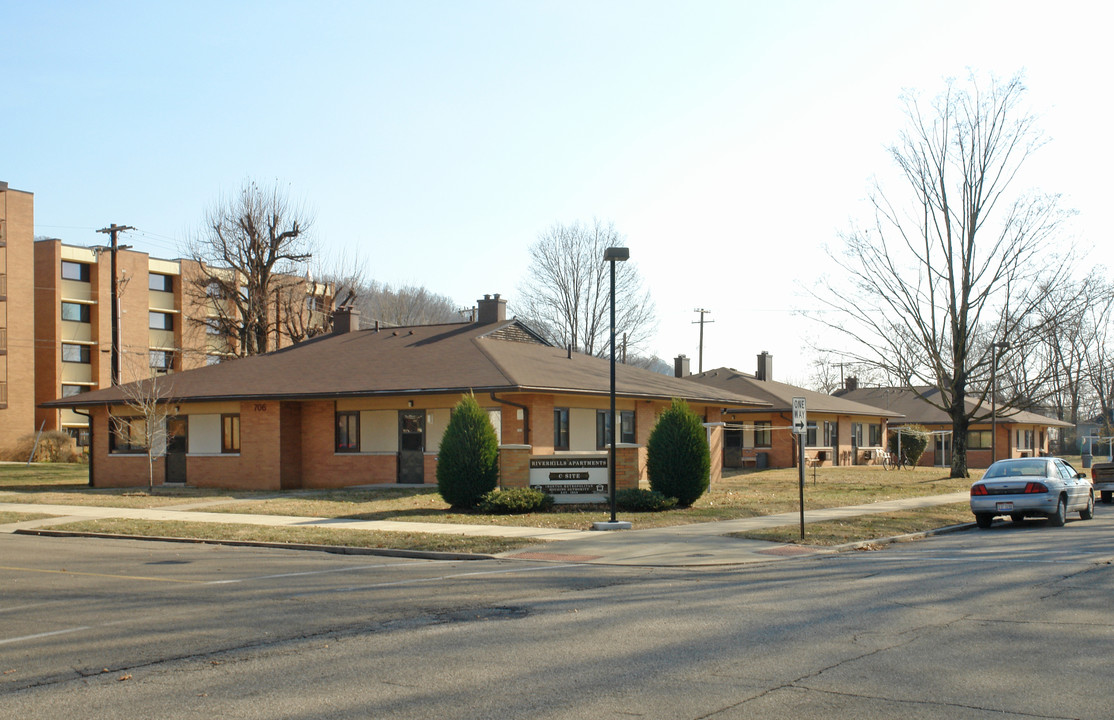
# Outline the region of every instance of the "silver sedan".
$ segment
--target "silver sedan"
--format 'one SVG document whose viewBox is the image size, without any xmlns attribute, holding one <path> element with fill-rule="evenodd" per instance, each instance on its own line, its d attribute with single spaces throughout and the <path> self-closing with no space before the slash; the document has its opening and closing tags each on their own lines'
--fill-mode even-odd
<svg viewBox="0 0 1114 720">
<path fill-rule="evenodd" d="M 1094 508 L 1094 494 L 1091 482 L 1084 473 L 1077 472 L 1071 465 L 1059 458 L 1042 457 L 999 460 L 991 465 L 981 479 L 972 485 L 970 493 L 971 509 L 980 528 L 989 528 L 996 516 L 1008 516 L 1014 521 L 1020 521 L 1029 516 L 1045 516 L 1051 525 L 1063 526 L 1068 512 L 1078 511 L 1082 520 L 1092 519 Z"/>
</svg>

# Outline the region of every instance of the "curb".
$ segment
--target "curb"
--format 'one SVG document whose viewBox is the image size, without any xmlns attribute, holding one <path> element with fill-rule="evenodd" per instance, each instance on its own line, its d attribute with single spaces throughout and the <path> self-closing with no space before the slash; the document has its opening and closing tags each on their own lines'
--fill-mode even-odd
<svg viewBox="0 0 1114 720">
<path fill-rule="evenodd" d="M 142 536 L 105 533 L 30 529 L 16 529 L 12 534 L 58 537 L 86 537 L 95 538 L 201 544 L 246 547 L 256 547 L 323 552 L 346 555 L 368 555 L 437 560 L 454 560 L 463 561 L 499 559 L 495 556 L 485 554 L 391 549 L 387 548 L 369 548 L 345 546 L 239 540 L 227 540 L 157 536 Z"/>
<path fill-rule="evenodd" d="M 911 533 L 901 535 L 862 541 L 833 546 L 830 549 L 836 552 L 841 552 L 853 550 L 869 549 L 873 546 L 894 544 L 902 542 L 913 541 L 929 537 L 948 533 L 966 531 L 976 527 L 975 523 L 971 522 Z"/>
</svg>

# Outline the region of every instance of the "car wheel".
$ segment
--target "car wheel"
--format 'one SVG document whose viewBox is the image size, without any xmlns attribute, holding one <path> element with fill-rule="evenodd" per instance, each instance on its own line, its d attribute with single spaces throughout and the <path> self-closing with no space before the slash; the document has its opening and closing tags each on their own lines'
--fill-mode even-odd
<svg viewBox="0 0 1114 720">
<path fill-rule="evenodd" d="M 1087 506 L 1084 509 L 1079 511 L 1079 513 L 1081 520 L 1089 520 L 1093 518 L 1094 510 L 1094 497 L 1093 492 L 1089 494 Z"/>
<path fill-rule="evenodd" d="M 1050 525 L 1057 527 L 1063 526 L 1065 524 L 1066 516 L 1066 500 L 1061 496 L 1058 501 L 1056 511 L 1048 516 L 1048 521 Z"/>
<path fill-rule="evenodd" d="M 1024 521 L 1025 515 L 1018 513 L 1010 514 L 1011 521 L 1016 523 Z"/>
<path fill-rule="evenodd" d="M 1112 500 L 1114 497 L 1114 492 L 1110 491 L 1101 491 L 1100 498 L 1101 496 L 1101 501 L 1105 504 L 1111 504 Z"/>
<path fill-rule="evenodd" d="M 991 527 L 994 516 L 988 513 L 979 513 L 975 515 L 976 524 L 979 528 L 986 529 Z"/>
</svg>

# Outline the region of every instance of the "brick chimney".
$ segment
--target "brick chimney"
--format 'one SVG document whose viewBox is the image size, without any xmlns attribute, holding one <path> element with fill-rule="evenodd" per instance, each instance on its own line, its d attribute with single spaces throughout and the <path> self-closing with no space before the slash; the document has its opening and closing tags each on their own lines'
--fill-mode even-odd
<svg viewBox="0 0 1114 720">
<path fill-rule="evenodd" d="M 691 375 L 690 368 L 690 359 L 686 356 L 682 354 L 675 358 L 675 363 L 674 367 L 675 371 L 675 377 L 679 378 L 683 378 Z"/>
<path fill-rule="evenodd" d="M 755 375 L 756 379 L 762 381 L 772 381 L 773 377 L 772 356 L 766 351 L 762 351 L 757 357 L 757 367 Z"/>
<path fill-rule="evenodd" d="M 498 322 L 506 321 L 506 300 L 499 297 L 501 296 L 497 293 L 493 296 L 485 294 L 483 299 L 477 300 L 477 322 L 481 324 L 488 324 Z"/>
<path fill-rule="evenodd" d="M 352 307 L 342 307 L 336 309 L 333 314 L 333 334 L 343 334 L 360 330 L 360 311 Z"/>
<path fill-rule="evenodd" d="M 844 389 L 849 392 L 854 391 L 858 389 L 858 382 L 857 377 L 846 377 L 845 382 Z"/>
</svg>

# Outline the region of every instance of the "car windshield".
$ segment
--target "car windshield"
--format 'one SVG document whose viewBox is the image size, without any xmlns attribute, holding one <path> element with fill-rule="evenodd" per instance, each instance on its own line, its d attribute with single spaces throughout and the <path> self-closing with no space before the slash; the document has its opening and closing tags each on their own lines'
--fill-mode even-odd
<svg viewBox="0 0 1114 720">
<path fill-rule="evenodd" d="M 1034 459 L 1030 460 L 1018 460 L 1007 462 L 999 462 L 992 465 L 984 475 L 984 479 L 1030 476 L 1043 477 L 1048 474 L 1048 462 L 1043 459 Z"/>
</svg>

